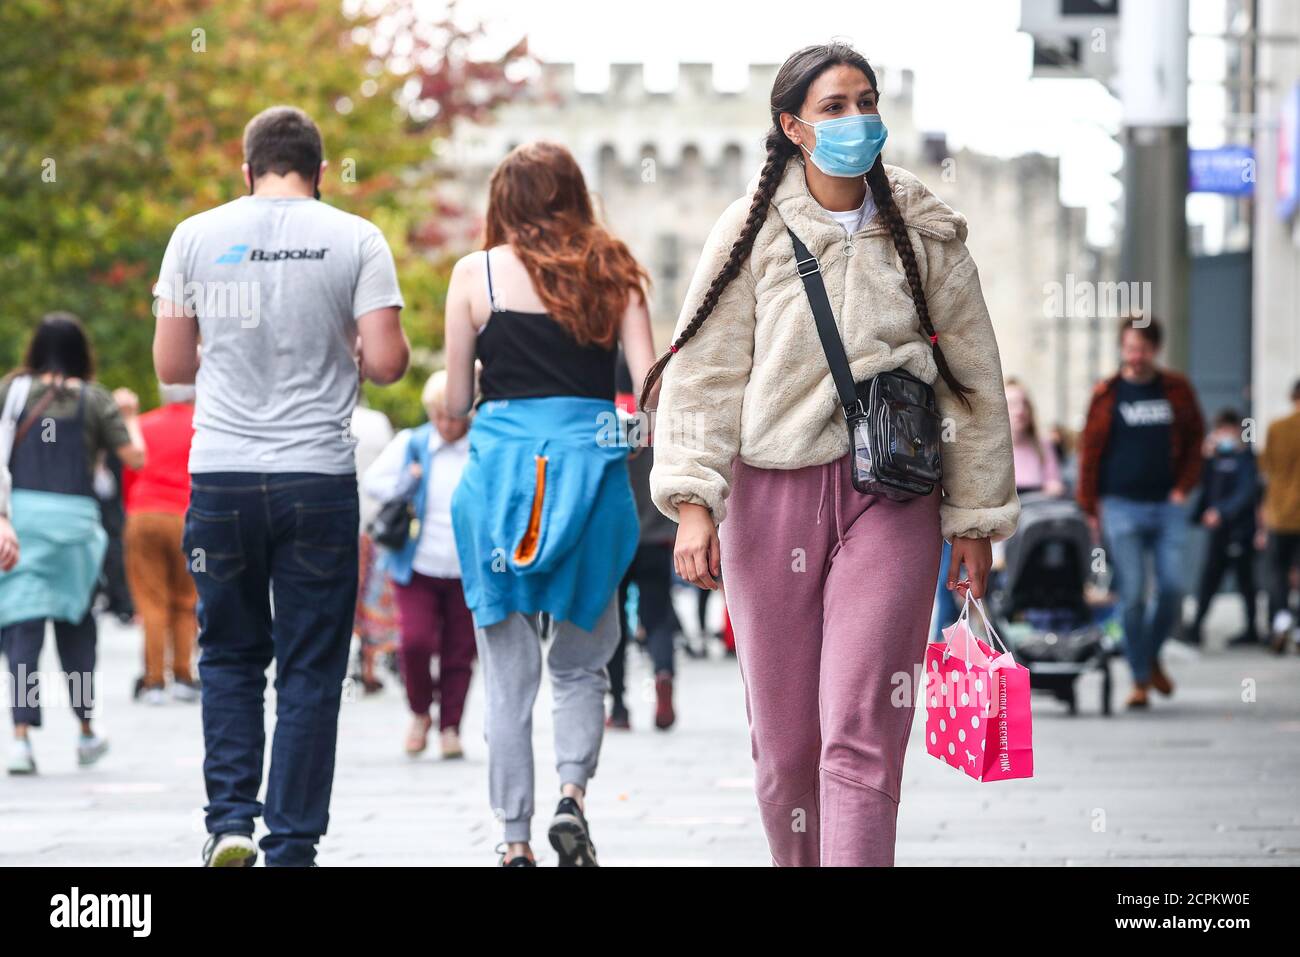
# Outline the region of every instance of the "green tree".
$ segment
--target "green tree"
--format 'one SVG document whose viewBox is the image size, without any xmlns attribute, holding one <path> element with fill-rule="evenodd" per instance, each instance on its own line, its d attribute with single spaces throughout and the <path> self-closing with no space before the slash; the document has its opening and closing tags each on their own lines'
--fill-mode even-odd
<svg viewBox="0 0 1300 957">
<path fill-rule="evenodd" d="M 0 100 L 0 368 L 14 367 L 36 318 L 53 309 L 69 309 L 84 318 L 93 337 L 104 384 L 130 386 L 153 401 L 151 290 L 169 234 L 181 219 L 241 195 L 241 129 L 254 113 L 276 103 L 293 103 L 314 116 L 321 128 L 330 165 L 322 185 L 323 199 L 377 222 L 393 248 L 407 305 L 403 320 L 416 352 L 412 370 L 398 387 L 368 391 L 372 402 L 404 425 L 419 420 L 418 392 L 442 341 L 442 311 L 452 250 L 443 247 L 432 155 L 458 116 L 482 119 L 521 90 L 529 55 L 523 42 L 493 62 L 477 62 L 468 53 L 480 29 L 458 25 L 453 10 L 443 22 L 420 21 L 410 0 L 341 5 L 339 0 L 94 0 L 5 0 L 0 5 L 0 70 L 7 92 Z"/>
</svg>

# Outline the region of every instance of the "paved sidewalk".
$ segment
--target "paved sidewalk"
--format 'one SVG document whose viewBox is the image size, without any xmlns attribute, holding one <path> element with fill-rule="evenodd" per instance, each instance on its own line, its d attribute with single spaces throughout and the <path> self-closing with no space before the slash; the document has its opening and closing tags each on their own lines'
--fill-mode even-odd
<svg viewBox="0 0 1300 957">
<path fill-rule="evenodd" d="M 925 755 L 918 713 L 907 760 L 899 825 L 899 865 L 1001 864 L 1005 865 L 1300 864 L 1300 655 L 1280 659 L 1259 650 L 1201 653 L 1170 644 L 1166 667 L 1179 686 L 1173 700 L 1156 699 L 1150 714 L 1099 716 L 1099 681 L 1082 685 L 1082 714 L 1071 719 L 1056 702 L 1035 697 L 1036 778 L 980 785 Z M 96 769 L 75 767 L 75 722 L 65 708 L 52 707 L 34 740 L 41 776 L 29 779 L 0 777 L 0 865 L 196 865 L 202 843 L 201 732 L 197 705 L 133 705 L 128 695 L 138 667 L 139 632 L 104 620 L 101 633 L 102 727 L 113 749 Z M 766 865 L 768 860 L 754 802 L 742 690 L 734 660 L 681 661 L 678 728 L 666 734 L 649 729 L 648 672 L 639 653 L 628 658 L 635 731 L 610 733 L 588 803 L 595 841 L 605 865 Z M 471 690 L 464 737 L 468 760 L 407 759 L 401 749 L 407 721 L 396 680 L 390 679 L 379 695 L 351 699 L 344 705 L 330 833 L 321 844 L 321 865 L 491 865 L 498 832 L 488 810 L 480 685 Z M 555 863 L 543 837 L 555 784 L 550 744 L 549 693 L 544 689 L 537 710 L 538 816 L 534 825 L 544 863 Z M 1115 664 L 1117 702 L 1128 690 L 1124 667 Z M 52 640 L 42 661 L 47 670 L 57 665 Z M 0 728 L 7 748 L 8 710 Z"/>
</svg>

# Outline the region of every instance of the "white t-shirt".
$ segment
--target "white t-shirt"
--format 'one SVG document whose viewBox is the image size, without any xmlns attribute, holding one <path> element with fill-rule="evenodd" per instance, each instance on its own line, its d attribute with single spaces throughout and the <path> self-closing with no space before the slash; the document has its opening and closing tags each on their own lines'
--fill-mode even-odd
<svg viewBox="0 0 1300 957">
<path fill-rule="evenodd" d="M 851 236 L 868 223 L 876 211 L 875 202 L 869 190 L 864 197 L 863 204 L 857 210 L 843 211 L 836 211 L 826 210 L 826 212 L 846 230 L 846 234 Z"/>
<path fill-rule="evenodd" d="M 468 434 L 451 443 L 444 442 L 435 429 L 431 435 L 431 445 L 435 450 L 431 460 L 425 507 L 419 541 L 412 562 L 412 569 L 422 575 L 439 578 L 459 578 L 461 574 L 452 524 L 451 500 L 468 459 L 469 443 Z"/>
</svg>

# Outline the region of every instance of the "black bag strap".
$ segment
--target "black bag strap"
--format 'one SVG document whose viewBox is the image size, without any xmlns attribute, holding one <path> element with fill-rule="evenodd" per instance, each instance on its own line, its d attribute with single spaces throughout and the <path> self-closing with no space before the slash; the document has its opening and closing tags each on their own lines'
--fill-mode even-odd
<svg viewBox="0 0 1300 957">
<path fill-rule="evenodd" d="M 787 228 L 794 248 L 798 274 L 802 281 L 816 324 L 817 329 L 845 415 L 861 410 L 849 363 L 835 322 L 834 315 L 822 277 L 819 263 L 792 229 Z"/>
<path fill-rule="evenodd" d="M 63 389 L 62 385 L 58 383 L 50 383 L 47 390 L 33 406 L 27 417 L 18 425 L 14 435 L 13 448 L 15 451 L 35 423 L 51 404 Z M 84 387 L 82 401 L 84 400 Z"/>
</svg>

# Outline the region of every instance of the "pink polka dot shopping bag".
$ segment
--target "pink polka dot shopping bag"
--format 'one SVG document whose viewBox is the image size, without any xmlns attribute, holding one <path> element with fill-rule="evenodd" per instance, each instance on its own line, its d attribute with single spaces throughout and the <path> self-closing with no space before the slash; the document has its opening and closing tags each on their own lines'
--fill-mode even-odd
<svg viewBox="0 0 1300 957">
<path fill-rule="evenodd" d="M 942 630 L 944 640 L 928 643 L 925 657 L 926 745 L 928 753 L 982 782 L 1033 777 L 1029 669 L 1015 662 L 1013 655 L 991 624 L 980 600 L 968 596 L 956 623 Z M 990 638 L 1002 646 L 1001 654 L 970 630 L 970 606 L 977 608 Z"/>
</svg>

